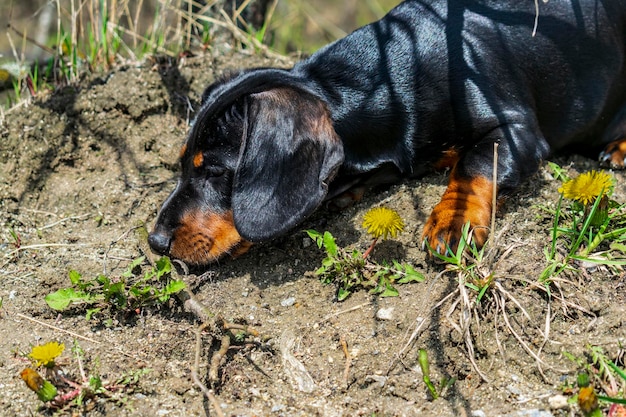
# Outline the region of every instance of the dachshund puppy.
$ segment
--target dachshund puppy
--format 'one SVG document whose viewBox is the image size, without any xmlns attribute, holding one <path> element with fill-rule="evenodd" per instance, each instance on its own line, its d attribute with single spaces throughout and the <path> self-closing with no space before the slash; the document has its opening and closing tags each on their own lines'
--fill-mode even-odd
<svg viewBox="0 0 626 417">
<path fill-rule="evenodd" d="M 457 247 L 463 223 L 470 222 L 478 245 L 487 239 L 494 186 L 492 178 L 494 142 L 498 144 L 496 197 L 503 198 L 536 172 L 542 160 L 555 151 L 567 148 L 601 151 L 601 162 L 614 167 L 623 167 L 626 150 L 626 0 L 553 0 L 539 3 L 538 13 L 531 0 L 407 0 L 391 11 L 387 16 L 327 46 L 289 70 L 265 68 L 242 71 L 209 86 L 181 154 L 182 174 L 176 188 L 163 205 L 148 241 L 153 250 L 195 265 L 205 265 L 227 254 L 235 256 L 247 250 L 252 242 L 263 242 L 288 232 L 327 200 L 337 197 L 343 205 L 348 191 L 357 187 L 422 175 L 435 168 L 451 167 L 449 186 L 424 226 L 423 239 L 440 252 Z"/>
</svg>

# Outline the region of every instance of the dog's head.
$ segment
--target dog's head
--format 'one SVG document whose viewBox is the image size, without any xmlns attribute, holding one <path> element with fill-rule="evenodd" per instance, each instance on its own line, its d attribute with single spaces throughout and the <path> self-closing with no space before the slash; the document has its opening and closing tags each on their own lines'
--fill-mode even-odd
<svg viewBox="0 0 626 417">
<path fill-rule="evenodd" d="M 266 241 L 287 232 L 318 207 L 326 196 L 328 184 L 343 161 L 343 148 L 340 139 L 335 132 L 329 112 L 323 101 L 310 92 L 287 72 L 279 70 L 254 70 L 212 85 L 203 96 L 204 102 L 193 125 L 180 157 L 182 172 L 176 188 L 163 204 L 153 231 L 149 236 L 149 244 L 156 253 L 169 255 L 192 265 L 205 265 L 228 253 L 235 256 L 246 251 L 252 242 Z"/>
</svg>

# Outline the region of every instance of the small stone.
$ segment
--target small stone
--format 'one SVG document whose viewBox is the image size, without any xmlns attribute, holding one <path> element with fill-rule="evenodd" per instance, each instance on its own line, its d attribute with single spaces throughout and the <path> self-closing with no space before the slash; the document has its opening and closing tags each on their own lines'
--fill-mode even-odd
<svg viewBox="0 0 626 417">
<path fill-rule="evenodd" d="M 380 320 L 393 320 L 394 316 L 393 317 L 393 312 L 394 308 L 390 307 L 392 308 L 383 308 L 379 309 L 376 313 L 376 318 Z"/>
<path fill-rule="evenodd" d="M 565 409 L 569 408 L 568 402 L 568 398 L 566 396 L 562 395 L 557 395 L 550 397 L 548 400 L 549 407 L 552 409 Z"/>
<path fill-rule="evenodd" d="M 294 305 L 296 301 L 295 297 L 289 297 L 285 299 L 284 299 L 280 302 L 281 306 L 285 307 L 289 307 Z"/>
</svg>

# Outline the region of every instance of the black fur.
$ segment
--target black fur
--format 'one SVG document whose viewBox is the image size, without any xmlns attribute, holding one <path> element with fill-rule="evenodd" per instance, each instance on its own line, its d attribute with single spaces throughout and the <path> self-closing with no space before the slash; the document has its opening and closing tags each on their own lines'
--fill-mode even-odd
<svg viewBox="0 0 626 417">
<path fill-rule="evenodd" d="M 494 141 L 499 143 L 497 186 L 499 197 L 509 194 L 538 169 L 540 162 L 554 151 L 568 147 L 599 148 L 626 137 L 626 0 L 567 0 L 539 2 L 538 17 L 532 0 L 407 0 L 381 19 L 322 49 L 290 70 L 265 68 L 243 71 L 208 88 L 186 145 L 181 181 L 162 209 L 149 242 L 158 253 L 169 253 L 181 217 L 188 209 L 221 213 L 233 211 L 234 225 L 244 241 L 264 241 L 284 233 L 306 217 L 327 198 L 334 197 L 361 182 L 371 183 L 421 175 L 428 171 L 452 148 L 459 156 L 452 181 L 491 178 Z M 459 233 L 454 222 L 443 224 L 431 218 L 427 238 L 453 244 Z M 204 154 L 202 167 L 195 167 L 191 162 L 198 151 Z M 196 263 L 207 263 L 216 259 L 202 256 Z M 465 219 L 464 207 L 454 207 Z M 327 118 L 333 128 L 326 129 Z"/>
</svg>

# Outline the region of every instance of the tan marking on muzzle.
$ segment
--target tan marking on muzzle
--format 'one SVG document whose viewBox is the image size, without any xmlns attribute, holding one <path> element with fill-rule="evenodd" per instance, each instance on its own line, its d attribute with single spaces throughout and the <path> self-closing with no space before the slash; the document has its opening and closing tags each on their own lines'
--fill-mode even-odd
<svg viewBox="0 0 626 417">
<path fill-rule="evenodd" d="M 199 265 L 205 265 L 215 261 L 224 255 L 238 256 L 246 252 L 251 245 L 241 237 L 235 228 L 232 211 L 228 211 L 220 214 L 212 212 L 204 212 L 196 210 L 185 214 L 181 219 L 180 226 L 175 230 L 170 249 L 171 256 L 190 264 Z"/>
</svg>

